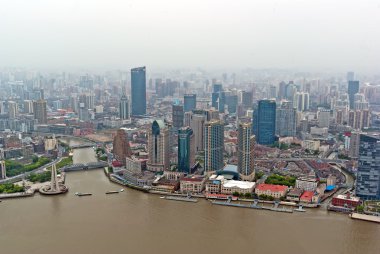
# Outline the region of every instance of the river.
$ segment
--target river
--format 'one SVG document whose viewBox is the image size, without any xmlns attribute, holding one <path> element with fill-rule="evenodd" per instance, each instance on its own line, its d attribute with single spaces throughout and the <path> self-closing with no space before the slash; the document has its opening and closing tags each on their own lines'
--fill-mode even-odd
<svg viewBox="0 0 380 254">
<path fill-rule="evenodd" d="M 185 203 L 160 199 L 159 196 L 128 189 L 119 194 L 105 195 L 105 191 L 121 189 L 119 185 L 109 182 L 101 169 L 83 172 L 71 172 L 67 174 L 66 183 L 69 188 L 69 193 L 58 196 L 42 196 L 38 194 L 30 198 L 6 200 L 0 203 L 0 254 L 21 254 L 70 253 L 77 254 L 162 253 L 272 253 L 291 254 L 296 253 L 309 254 L 320 253 L 333 254 L 380 253 L 380 226 L 377 224 L 349 219 L 347 215 L 337 214 L 320 209 L 314 210 L 308 209 L 306 213 L 286 214 L 240 208 L 214 206 L 204 200 L 197 203 Z M 74 163 L 79 163 L 95 161 L 95 152 L 90 148 L 74 150 Z M 92 192 L 93 196 L 79 197 L 75 196 L 74 192 Z"/>
</svg>

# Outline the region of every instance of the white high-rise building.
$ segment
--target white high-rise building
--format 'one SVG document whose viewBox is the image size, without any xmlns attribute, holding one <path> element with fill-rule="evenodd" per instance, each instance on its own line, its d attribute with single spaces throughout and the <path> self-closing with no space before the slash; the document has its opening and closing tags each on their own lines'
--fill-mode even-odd
<svg viewBox="0 0 380 254">
<path fill-rule="evenodd" d="M 130 119 L 130 102 L 128 97 L 124 96 L 122 96 L 120 100 L 119 107 L 119 115 L 120 119 Z"/>
<path fill-rule="evenodd" d="M 296 92 L 294 96 L 293 105 L 297 110 L 298 111 L 308 111 L 309 109 L 310 101 L 309 97 L 309 93 L 303 92 Z"/>
</svg>

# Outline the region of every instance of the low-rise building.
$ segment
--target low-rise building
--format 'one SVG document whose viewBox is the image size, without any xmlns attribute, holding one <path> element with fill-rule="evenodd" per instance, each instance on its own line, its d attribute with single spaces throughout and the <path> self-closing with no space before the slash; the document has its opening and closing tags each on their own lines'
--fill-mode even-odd
<svg viewBox="0 0 380 254">
<path fill-rule="evenodd" d="M 208 180 L 207 180 L 205 184 L 205 188 L 207 193 L 220 193 L 221 191 L 221 185 L 223 180 L 224 182 L 224 176 L 222 175 L 211 175 Z"/>
<path fill-rule="evenodd" d="M 236 192 L 241 194 L 252 193 L 253 193 L 254 188 L 255 186 L 255 182 L 242 181 L 230 180 L 225 180 L 222 182 L 221 189 L 221 193 L 224 194 L 232 194 Z"/>
<path fill-rule="evenodd" d="M 320 141 L 318 140 L 305 140 L 302 142 L 302 146 L 305 150 L 306 149 L 313 151 L 318 151 L 320 146 Z"/>
<path fill-rule="evenodd" d="M 317 179 L 313 177 L 301 177 L 297 179 L 296 180 L 296 186 L 294 187 L 301 189 L 305 191 L 315 191 L 318 185 L 318 179 Z"/>
<path fill-rule="evenodd" d="M 203 190 L 205 186 L 206 178 L 202 176 L 194 176 L 190 177 L 185 177 L 180 180 L 180 191 L 183 193 L 201 193 Z"/>
<path fill-rule="evenodd" d="M 283 185 L 262 184 L 261 184 L 260 184 L 256 187 L 255 192 L 258 196 L 265 194 L 263 195 L 266 195 L 271 196 L 275 198 L 279 198 L 285 196 L 288 190 L 288 187 Z"/>
<path fill-rule="evenodd" d="M 303 194 L 303 190 L 296 188 L 292 188 L 294 189 L 291 189 L 288 193 L 286 197 L 286 199 L 290 201 L 294 201 L 299 202 L 300 200 L 301 195 Z"/>
<path fill-rule="evenodd" d="M 332 199 L 332 205 L 336 206 L 353 208 L 357 207 L 360 203 L 360 199 L 361 198 L 352 196 L 348 193 L 349 194 L 343 195 L 344 194 L 338 195 Z"/>
<path fill-rule="evenodd" d="M 310 191 L 304 191 L 300 198 L 300 202 L 307 203 L 312 203 L 312 199 L 314 195 L 314 192 Z"/>
</svg>

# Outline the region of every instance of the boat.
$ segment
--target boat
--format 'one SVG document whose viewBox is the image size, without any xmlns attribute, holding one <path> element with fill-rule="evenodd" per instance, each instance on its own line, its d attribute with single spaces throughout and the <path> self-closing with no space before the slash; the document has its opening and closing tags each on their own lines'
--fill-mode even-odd
<svg viewBox="0 0 380 254">
<path fill-rule="evenodd" d="M 177 201 L 192 202 L 198 202 L 198 199 L 192 198 L 189 196 L 185 197 L 177 196 L 165 196 L 164 199 Z"/>
<path fill-rule="evenodd" d="M 124 189 L 121 189 L 120 192 L 124 192 Z"/>
<path fill-rule="evenodd" d="M 114 194 L 119 193 L 119 191 L 108 191 L 104 194 Z"/>
<path fill-rule="evenodd" d="M 91 193 L 84 193 L 76 192 L 75 195 L 78 196 L 89 196 L 93 194 Z"/>
<path fill-rule="evenodd" d="M 306 212 L 306 211 L 301 204 L 300 206 L 299 204 L 299 207 L 293 210 L 296 212 Z"/>
<path fill-rule="evenodd" d="M 165 199 L 165 196 L 161 196 L 160 199 Z"/>
</svg>

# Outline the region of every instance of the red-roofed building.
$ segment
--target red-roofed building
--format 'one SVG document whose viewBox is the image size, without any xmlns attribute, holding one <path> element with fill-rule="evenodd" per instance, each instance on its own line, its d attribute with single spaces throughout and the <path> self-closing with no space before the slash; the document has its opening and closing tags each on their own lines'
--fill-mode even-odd
<svg viewBox="0 0 380 254">
<path fill-rule="evenodd" d="M 314 195 L 315 194 L 311 191 L 306 191 L 301 195 L 300 200 L 301 202 L 308 203 L 312 203 L 312 199 Z"/>
<path fill-rule="evenodd" d="M 279 198 L 285 196 L 288 190 L 288 187 L 283 185 L 262 184 L 261 184 L 260 184 L 256 187 L 255 192 L 258 196 L 265 194 L 263 195 L 268 195 L 273 197 L 275 198 Z"/>
</svg>

